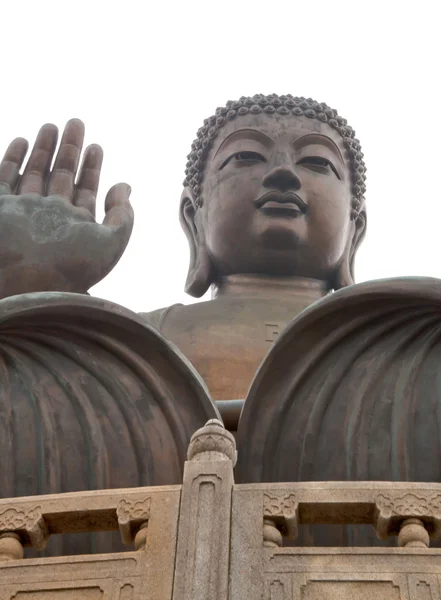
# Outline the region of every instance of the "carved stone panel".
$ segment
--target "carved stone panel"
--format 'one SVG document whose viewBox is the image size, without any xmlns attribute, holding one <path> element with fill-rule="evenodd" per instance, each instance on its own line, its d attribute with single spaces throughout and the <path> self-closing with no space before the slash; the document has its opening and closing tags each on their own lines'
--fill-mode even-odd
<svg viewBox="0 0 441 600">
<path fill-rule="evenodd" d="M 265 584 L 264 600 L 292 600 L 292 577 L 287 574 L 268 575 Z"/>
<path fill-rule="evenodd" d="M 373 581 L 310 581 L 301 589 L 301 600 L 398 600 L 402 600 L 399 588 L 391 582 Z"/>
<path fill-rule="evenodd" d="M 11 598 L 11 600 L 101 600 L 104 596 L 103 590 L 97 586 L 92 586 L 88 587 L 73 587 L 65 588 L 61 587 L 57 589 L 37 589 L 24 591 L 20 591 Z"/>
<path fill-rule="evenodd" d="M 440 600 L 440 591 L 437 575 L 424 574 L 411 574 L 408 576 L 409 596 L 409 600 Z"/>
<path fill-rule="evenodd" d="M 188 517 L 193 526 L 188 536 L 187 543 L 187 559 L 185 563 L 185 599 L 193 599 L 202 600 L 206 598 L 215 598 L 218 591 L 218 580 L 219 576 L 215 565 L 219 563 L 219 540 L 222 524 L 215 514 L 216 510 L 216 502 L 219 498 L 222 479 L 216 474 L 211 475 L 199 475 L 193 480 L 191 488 L 191 504 Z"/>
<path fill-rule="evenodd" d="M 430 523 L 436 535 L 439 536 L 441 525 L 441 494 L 417 494 L 413 492 L 408 492 L 403 495 L 395 496 L 381 493 L 376 496 L 376 503 L 378 514 L 376 527 L 379 538 L 385 538 L 392 532 L 396 532 L 396 525 L 394 525 L 399 519 L 416 517 L 426 523 Z"/>
<path fill-rule="evenodd" d="M 44 548 L 47 542 L 49 535 L 46 524 L 42 515 L 41 506 L 35 506 L 27 510 L 18 509 L 13 506 L 7 506 L 2 509 L 0 513 L 0 533 L 5 532 L 15 532 L 20 535 L 26 545 L 31 545 L 35 548 L 40 550 Z"/>
</svg>

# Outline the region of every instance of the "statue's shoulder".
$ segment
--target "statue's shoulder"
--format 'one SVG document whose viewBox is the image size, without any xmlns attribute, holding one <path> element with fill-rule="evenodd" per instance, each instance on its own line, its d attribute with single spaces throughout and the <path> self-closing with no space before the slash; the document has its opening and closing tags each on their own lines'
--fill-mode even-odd
<svg viewBox="0 0 441 600">
<path fill-rule="evenodd" d="M 180 303 L 148 312 L 138 314 L 151 325 L 161 331 L 165 329 L 180 330 L 183 326 L 186 330 L 193 325 L 199 324 L 201 320 L 204 321 L 215 318 L 220 308 L 211 301 L 203 301 L 185 305 Z"/>
<path fill-rule="evenodd" d="M 151 325 L 160 330 L 168 314 L 174 310 L 181 308 L 184 305 L 180 304 L 174 304 L 167 307 L 160 308 L 150 312 L 143 312 L 138 314 L 144 319 Z"/>
</svg>

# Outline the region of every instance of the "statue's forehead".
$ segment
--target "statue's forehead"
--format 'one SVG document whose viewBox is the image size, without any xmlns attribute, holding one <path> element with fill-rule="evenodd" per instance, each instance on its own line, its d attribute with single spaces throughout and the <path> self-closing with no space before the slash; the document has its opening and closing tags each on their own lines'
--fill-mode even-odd
<svg viewBox="0 0 441 600">
<path fill-rule="evenodd" d="M 220 129 L 214 141 L 210 154 L 214 156 L 221 145 L 227 138 L 231 137 L 233 133 L 237 132 L 238 138 L 254 137 L 252 131 L 260 132 L 275 141 L 281 138 L 291 141 L 309 134 L 317 134 L 325 136 L 334 141 L 343 153 L 344 149 L 343 141 L 339 133 L 327 124 L 322 122 L 317 119 L 313 119 L 303 116 L 272 114 L 261 113 L 256 115 L 250 114 L 236 117 L 235 119 L 224 124 Z"/>
</svg>

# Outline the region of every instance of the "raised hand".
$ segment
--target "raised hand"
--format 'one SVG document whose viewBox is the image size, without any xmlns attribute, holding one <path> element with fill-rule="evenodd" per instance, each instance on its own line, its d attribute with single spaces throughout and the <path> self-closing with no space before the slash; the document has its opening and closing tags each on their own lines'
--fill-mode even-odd
<svg viewBox="0 0 441 600">
<path fill-rule="evenodd" d="M 17 138 L 10 144 L 0 165 L 0 298 L 16 294 L 37 291 L 66 291 L 83 293 L 106 276 L 120 259 L 129 241 L 133 225 L 133 211 L 129 201 L 130 187 L 124 183 L 117 184 L 110 189 L 105 199 L 105 217 L 102 224 L 95 223 L 95 207 L 103 156 L 101 147 L 93 144 L 87 148 L 77 177 L 78 167 L 84 139 L 84 125 L 80 120 L 74 119 L 67 123 L 52 170 L 51 166 L 57 145 L 58 129 L 49 123 L 41 128 L 22 175 L 20 173 L 29 145 L 23 138 Z"/>
</svg>

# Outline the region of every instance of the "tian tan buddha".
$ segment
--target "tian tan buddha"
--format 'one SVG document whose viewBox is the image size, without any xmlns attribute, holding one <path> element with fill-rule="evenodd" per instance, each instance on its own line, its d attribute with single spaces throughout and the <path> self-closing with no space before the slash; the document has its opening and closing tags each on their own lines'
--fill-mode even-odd
<svg viewBox="0 0 441 600">
<path fill-rule="evenodd" d="M 211 288 L 212 300 L 183 306 L 179 304 L 137 315 L 112 303 L 88 296 L 88 290 L 113 270 L 129 241 L 134 218 L 127 184 L 117 184 L 106 194 L 104 223 L 96 223 L 94 214 L 103 153 L 98 145 L 87 147 L 79 169 L 84 133 L 83 123 L 74 119 L 66 125 L 56 156 L 57 130 L 54 125 L 43 125 L 25 166 L 28 143 L 20 137 L 11 143 L 0 166 L 0 333 L 1 407 L 0 434 L 1 466 L 4 497 L 93 489 L 179 483 L 189 436 L 210 418 L 227 415 L 228 401 L 241 401 L 242 416 L 227 425 L 236 435 L 238 451 L 236 481 L 386 480 L 439 481 L 441 474 L 440 426 L 439 361 L 441 351 L 440 286 L 437 280 L 414 278 L 354 284 L 354 260 L 366 230 L 365 169 L 361 147 L 351 126 L 326 104 L 292 96 L 258 95 L 228 103 L 205 121 L 191 147 L 180 204 L 180 221 L 191 248 L 186 292 L 197 299 Z M 344 531 L 342 543 L 356 543 Z"/>
<path fill-rule="evenodd" d="M 204 122 L 189 154 L 180 206 L 180 220 L 190 246 L 190 262 L 185 292 L 199 298 L 211 287 L 213 300 L 186 306 L 176 305 L 142 315 L 189 358 L 216 400 L 244 398 L 257 368 L 279 333 L 303 309 L 327 293 L 353 283 L 354 256 L 365 232 L 366 219 L 364 206 L 365 170 L 361 149 L 353 131 L 335 111 L 322 104 L 289 96 L 257 96 L 230 103 Z M 1 167 L 2 197 L 1 297 L 32 291 L 85 292 L 113 269 L 129 240 L 133 219 L 128 186 L 121 183 L 110 190 L 106 200 L 106 216 L 103 225 L 94 223 L 95 202 L 103 151 L 97 146 L 88 147 L 75 185 L 84 132 L 81 122 L 74 120 L 67 124 L 53 168 L 49 171 L 57 141 L 57 129 L 47 124 L 41 130 L 22 176 L 17 176 L 28 147 L 22 138 L 11 143 Z"/>
</svg>

